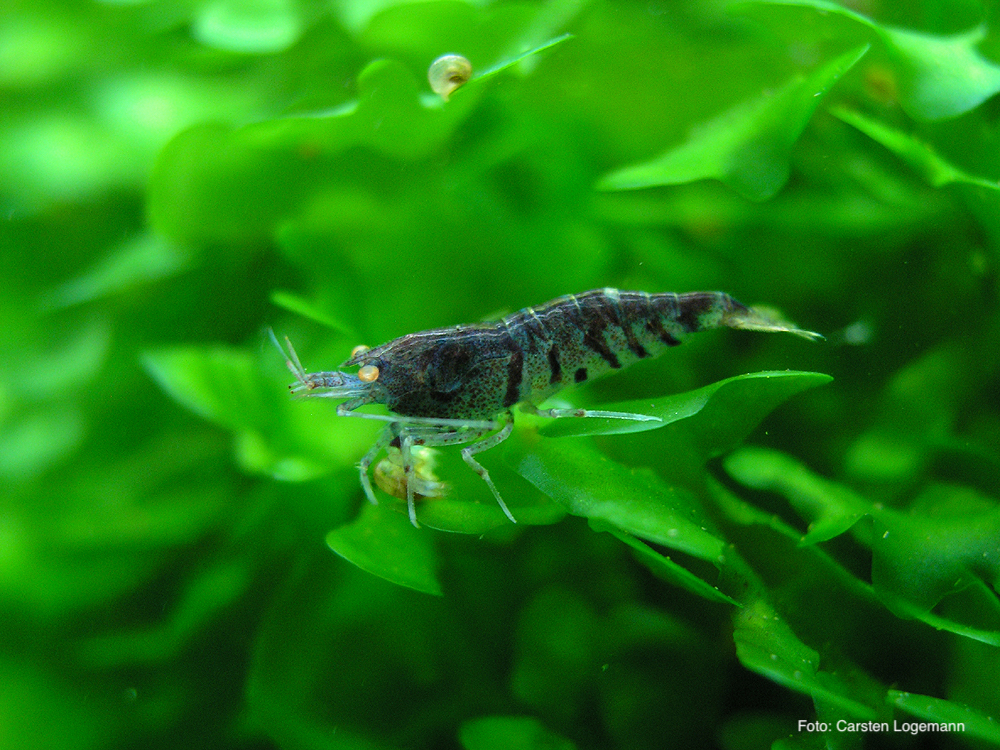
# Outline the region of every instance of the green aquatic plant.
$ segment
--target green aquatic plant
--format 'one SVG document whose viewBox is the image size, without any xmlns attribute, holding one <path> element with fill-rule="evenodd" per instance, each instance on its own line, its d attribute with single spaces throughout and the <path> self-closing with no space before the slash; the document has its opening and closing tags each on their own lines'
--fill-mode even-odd
<svg viewBox="0 0 1000 750">
<path fill-rule="evenodd" d="M 304 2 L 300 0 L 57 3 L 43 0 L 1 14 L 0 237 L 0 743 L 13 747 L 486 748 L 863 747 L 884 725 L 896 746 L 1000 746 L 1000 517 L 1000 419 L 995 406 L 1000 360 L 998 59 L 994 13 L 971 2 L 866 5 L 865 13 L 828 1 L 666 3 Z M 518 412 L 510 439 L 479 457 L 518 519 L 513 525 L 453 445 L 420 460 L 419 530 L 407 518 L 402 458 L 386 457 L 376 506 L 365 501 L 356 466 L 384 425 L 336 416 L 335 401 L 289 398 L 290 374 L 264 332 L 287 334 L 312 370 L 337 369 L 354 348 L 433 328 L 493 319 L 561 295 L 606 287 L 662 292 L 723 289 L 748 303 L 768 303 L 826 341 L 719 331 L 557 396 L 546 406 L 652 415 L 660 421 L 554 420 Z M 444 98 L 430 87 L 428 69 L 445 54 L 468 59 L 472 74 Z"/>
</svg>

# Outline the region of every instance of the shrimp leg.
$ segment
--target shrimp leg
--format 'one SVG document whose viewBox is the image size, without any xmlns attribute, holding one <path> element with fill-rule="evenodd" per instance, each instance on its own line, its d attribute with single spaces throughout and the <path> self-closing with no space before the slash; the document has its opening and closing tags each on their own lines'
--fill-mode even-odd
<svg viewBox="0 0 1000 750">
<path fill-rule="evenodd" d="M 492 480 L 487 469 L 474 459 L 474 455 L 494 447 L 508 438 L 513 428 L 513 422 L 508 411 L 508 419 L 502 430 L 462 449 L 461 454 L 463 459 L 487 484 L 505 515 L 513 523 L 517 523 L 515 519 L 500 494 Z"/>
<path fill-rule="evenodd" d="M 367 481 L 367 467 L 382 448 L 388 446 L 398 439 L 406 487 L 406 497 L 409 517 L 412 525 L 420 527 L 416 517 L 415 492 L 417 478 L 413 453 L 413 446 L 437 447 L 473 442 L 502 426 L 496 421 L 460 420 L 438 420 L 439 425 L 406 420 L 390 424 L 380 440 L 366 455 L 365 476 Z M 467 464 L 484 479 L 504 513 L 511 521 L 515 521 L 484 466 L 472 459 L 472 455 L 497 445 L 509 436 L 513 427 L 513 422 L 510 418 L 500 431 L 462 449 L 462 455 Z"/>
<path fill-rule="evenodd" d="M 522 411 L 539 416 L 553 418 L 561 418 L 570 417 L 583 418 L 594 417 L 635 421 L 662 421 L 660 417 L 635 413 L 599 410 L 554 408 L 546 409 L 540 409 L 530 403 L 526 403 L 521 406 Z"/>
<path fill-rule="evenodd" d="M 365 494 L 370 503 L 374 505 L 379 505 L 373 490 L 368 472 L 371 465 L 382 450 L 388 447 L 391 442 L 395 439 L 395 435 L 391 425 L 384 430 L 378 439 L 362 458 L 357 465 L 359 471 L 360 481 Z"/>
</svg>

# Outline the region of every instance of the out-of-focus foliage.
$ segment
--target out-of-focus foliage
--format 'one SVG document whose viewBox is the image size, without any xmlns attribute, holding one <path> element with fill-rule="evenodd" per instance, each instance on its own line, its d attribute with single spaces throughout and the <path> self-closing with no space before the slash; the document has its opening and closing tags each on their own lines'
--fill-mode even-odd
<svg viewBox="0 0 1000 750">
<path fill-rule="evenodd" d="M 823 0 L 656 2 L 311 2 L 300 0 L 13 2 L 0 11 L 0 691 L 0 748 L 486 748 L 863 747 L 870 732 L 837 722 L 888 722 L 895 746 L 1000 746 L 1000 411 L 1000 61 L 997 7 L 968 0 L 837 4 Z M 332 402 L 288 399 L 289 375 L 264 330 L 290 336 L 309 370 L 334 369 L 358 343 L 376 344 L 413 331 L 486 319 L 565 294 L 605 286 L 652 291 L 722 289 L 749 303 L 768 303 L 827 341 L 745 332 L 704 333 L 663 356 L 557 397 L 561 403 L 656 414 L 663 422 L 547 421 L 519 413 L 510 440 L 480 456 L 519 521 L 511 525 L 455 448 L 442 450 L 436 472 L 451 492 L 419 503 L 417 530 L 396 498 L 365 504 L 355 464 L 377 437 L 380 423 L 335 417 Z M 426 69 L 446 52 L 469 58 L 474 77 L 445 102 L 429 90 Z M 962 722 L 962 729 L 936 734 L 920 722 Z"/>
</svg>

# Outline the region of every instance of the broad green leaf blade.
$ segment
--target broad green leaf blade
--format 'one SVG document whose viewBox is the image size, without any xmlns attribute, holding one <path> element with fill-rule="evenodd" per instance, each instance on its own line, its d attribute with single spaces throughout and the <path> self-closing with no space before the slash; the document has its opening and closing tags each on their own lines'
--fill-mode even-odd
<svg viewBox="0 0 1000 750">
<path fill-rule="evenodd" d="M 247 352 L 218 346 L 205 348 L 183 347 L 146 352 L 142 357 L 143 364 L 153 379 L 176 400 L 201 417 L 231 429 L 247 429 L 262 423 L 262 405 L 254 360 Z"/>
<path fill-rule="evenodd" d="M 163 390 L 182 405 L 203 418 L 234 432 L 235 453 L 241 470 L 253 474 L 264 474 L 283 481 L 304 481 L 324 475 L 359 459 L 359 444 L 375 440 L 373 426 L 359 424 L 357 420 L 344 421 L 330 404 L 309 404 L 289 398 L 286 390 L 274 381 L 266 381 L 260 369 L 259 358 L 246 351 L 219 346 L 168 348 L 144 353 L 141 359 L 147 371 Z M 275 372 L 279 366 L 278 354 L 270 354 Z"/>
<path fill-rule="evenodd" d="M 304 25 L 297 3 L 292 0 L 211 0 L 198 6 L 192 30 L 195 37 L 202 43 L 221 50 L 239 53 L 264 54 L 281 52 L 294 44 L 300 38 Z"/>
<path fill-rule="evenodd" d="M 894 595 L 883 592 L 878 595 L 889 609 L 901 618 L 918 620 L 937 630 L 941 630 L 1000 648 L 1000 627 L 987 628 L 968 624 L 951 617 L 942 616 Z M 970 587 L 977 594 L 978 602 L 985 609 L 992 608 L 997 610 L 996 593 L 978 581 L 972 583 Z M 994 619 L 997 620 L 997 612 L 993 611 Z"/>
<path fill-rule="evenodd" d="M 439 596 L 443 593 L 436 575 L 437 556 L 428 533 L 412 526 L 406 516 L 384 505 L 374 506 L 366 502 L 358 518 L 351 523 L 333 530 L 327 534 L 326 542 L 332 551 L 363 570 L 390 582 L 422 592 Z"/>
<path fill-rule="evenodd" d="M 957 702 L 925 695 L 889 689 L 886 700 L 892 705 L 926 722 L 950 725 L 961 725 L 961 727 L 952 726 L 943 730 L 967 738 L 972 737 L 996 745 L 1000 745 L 1000 725 L 994 717 L 986 715 L 975 709 Z M 934 728 L 926 728 L 922 731 L 917 729 L 920 734 L 941 731 Z"/>
<path fill-rule="evenodd" d="M 831 109 L 831 113 L 846 123 L 856 128 L 900 157 L 922 176 L 931 186 L 938 187 L 955 183 L 967 184 L 994 190 L 1000 190 L 1000 182 L 990 180 L 972 175 L 958 168 L 937 154 L 931 146 L 909 134 L 881 123 L 860 113 L 838 107 Z"/>
<path fill-rule="evenodd" d="M 1000 91 L 1000 67 L 982 57 L 976 47 L 985 37 L 985 29 L 981 27 L 948 37 L 942 37 L 890 27 L 881 27 L 880 33 L 898 67 L 900 105 L 914 119 L 934 121 L 956 117 L 975 108 Z"/>
<path fill-rule="evenodd" d="M 891 609 L 900 598 L 919 611 L 929 612 L 946 596 L 963 591 L 977 581 L 994 590 L 1000 585 L 1000 511 L 992 501 L 964 488 L 933 485 L 914 501 L 914 507 L 907 514 L 888 508 L 874 509 L 875 532 L 873 546 L 872 583 Z M 1000 631 L 1000 603 L 993 594 L 991 626 Z"/>
<path fill-rule="evenodd" d="M 274 305 L 319 323 L 346 335 L 356 335 L 355 331 L 348 325 L 325 311 L 321 305 L 310 301 L 300 295 L 284 290 L 274 290 L 271 294 L 271 300 Z"/>
<path fill-rule="evenodd" d="M 906 514 L 873 505 L 844 486 L 819 477 L 792 458 L 778 452 L 746 447 L 726 458 L 725 467 L 734 478 L 750 487 L 780 492 L 804 518 L 812 519 L 808 533 L 797 540 L 801 547 L 828 540 L 851 528 L 865 514 L 874 518 L 872 586 L 857 580 L 846 581 L 856 590 L 867 589 L 899 617 L 919 619 L 930 626 L 994 645 L 1000 643 L 1000 603 L 992 592 L 1000 573 L 1000 517 L 987 501 L 966 490 L 940 489 L 928 512 Z M 797 538 L 789 527 L 750 506 L 742 507 L 719 486 L 713 493 L 736 522 L 764 524 L 791 538 Z M 955 601 L 947 615 L 930 611 L 949 596 L 961 593 L 963 597 Z M 929 502 L 926 494 L 918 498 L 918 505 Z"/>
<path fill-rule="evenodd" d="M 629 534 L 603 522 L 591 521 L 591 527 L 598 531 L 607 531 L 634 550 L 638 558 L 658 576 L 667 581 L 711 601 L 728 603 L 740 607 L 739 602 L 725 594 L 717 588 L 695 575 L 687 569 L 675 562 L 669 557 L 658 552 L 645 543 Z"/>
<path fill-rule="evenodd" d="M 620 169 L 605 176 L 596 184 L 599 190 L 630 190 L 658 186 L 682 184 L 705 179 L 718 179 L 749 200 L 762 201 L 774 196 L 787 181 L 790 170 L 789 158 L 792 149 L 823 97 L 867 52 L 869 46 L 861 46 L 841 55 L 802 78 L 790 81 L 774 93 L 735 107 L 699 127 L 685 143 L 648 162 Z"/>
<path fill-rule="evenodd" d="M 505 452 L 505 461 L 516 471 L 572 514 L 603 522 L 634 535 L 713 563 L 718 563 L 724 542 L 698 523 L 699 510 L 697 501 L 683 488 L 669 486 L 649 470 L 633 470 L 612 461 L 596 450 L 582 443 L 521 438 Z"/>
<path fill-rule="evenodd" d="M 706 486 L 717 506 L 728 520 L 741 526 L 763 526 L 788 539 L 797 543 L 801 540 L 802 536 L 797 530 L 772 512 L 763 509 L 751 503 L 739 496 L 713 477 L 709 475 Z"/>
<path fill-rule="evenodd" d="M 144 284 L 173 276 L 184 270 L 190 263 L 189 252 L 153 233 L 144 233 L 123 243 L 88 271 L 76 278 L 62 284 L 44 297 L 43 305 L 58 309 L 89 302 L 126 291 Z"/>
<path fill-rule="evenodd" d="M 495 501 L 488 499 L 480 503 L 453 493 L 449 497 L 421 501 L 417 511 L 419 523 L 424 527 L 446 532 L 481 535 L 494 529 L 512 526 Z M 528 504 L 511 500 L 508 504 L 517 521 L 518 527 L 537 525 L 548 525 L 556 523 L 566 515 L 566 511 L 559 505 L 541 496 L 543 502 Z M 512 493 L 507 492 L 507 485 L 501 483 L 501 491 L 506 497 Z"/>
<path fill-rule="evenodd" d="M 497 716 L 470 720 L 462 724 L 459 733 L 459 738 L 465 750 L 573 750 L 577 746 L 567 739 L 549 730 L 538 720 L 532 717 L 506 716 Z"/>
<path fill-rule="evenodd" d="M 107 319 L 94 318 L 76 325 L 63 324 L 57 338 L 48 342 L 48 346 L 43 349 L 40 342 L 32 342 L 23 349 L 7 349 L 0 363 L 0 420 L 8 416 L 12 399 L 24 399 L 28 402 L 41 401 L 60 397 L 73 390 L 89 386 L 102 371 L 107 361 L 111 345 L 112 332 Z"/>
<path fill-rule="evenodd" d="M 755 600 L 734 613 L 734 636 L 739 660 L 747 668 L 787 688 L 810 696 L 815 700 L 836 708 L 848 715 L 865 720 L 877 719 L 878 715 L 874 708 L 866 704 L 860 690 L 844 681 L 838 680 L 835 675 L 820 670 L 819 654 L 802 642 L 785 621 L 763 600 Z"/>
<path fill-rule="evenodd" d="M 21 482 L 37 479 L 52 468 L 78 448 L 86 433 L 86 427 L 82 415 L 76 410 L 46 405 L 33 409 L 29 412 L 6 418 L 0 426 L 0 478 L 6 481 Z"/>
<path fill-rule="evenodd" d="M 672 444 L 677 447 L 684 443 L 702 462 L 734 449 L 755 429 L 766 416 L 791 397 L 805 390 L 831 382 L 833 377 L 825 374 L 789 371 L 772 373 L 765 372 L 756 377 L 738 380 L 721 389 L 693 418 L 680 421 L 670 427 Z"/>
<path fill-rule="evenodd" d="M 802 535 L 798 530 L 785 522 L 774 513 L 754 505 L 735 494 L 713 477 L 709 477 L 707 483 L 708 489 L 717 506 L 730 521 L 741 526 L 760 526 L 768 529 L 801 547 L 803 554 L 808 556 L 817 576 L 832 575 L 844 590 L 856 596 L 858 600 L 873 606 L 880 606 L 880 601 L 871 584 L 867 582 L 868 574 L 863 581 L 851 570 L 818 545 L 801 545 Z"/>
<path fill-rule="evenodd" d="M 952 36 L 939 36 L 882 25 L 859 13 L 827 0 L 760 0 L 759 4 L 811 7 L 825 14 L 835 14 L 869 27 L 882 40 L 895 64 L 898 75 L 899 101 L 904 111 L 914 119 L 932 121 L 956 117 L 977 107 L 1000 90 L 1000 67 L 980 55 L 976 47 L 986 36 L 986 28 L 978 27 Z"/>
<path fill-rule="evenodd" d="M 871 504 L 847 488 L 819 477 L 793 458 L 778 451 L 749 447 L 744 447 L 724 459 L 725 469 L 738 481 L 755 489 L 779 492 L 787 498 L 795 510 L 809 522 L 809 530 L 800 540 L 800 545 L 809 545 L 829 540 L 845 532 L 871 511 Z"/>
<path fill-rule="evenodd" d="M 602 410 L 641 414 L 656 417 L 661 421 L 637 421 L 597 417 L 579 418 L 566 417 L 543 422 L 539 432 L 546 437 L 571 437 L 589 435 L 610 435 L 654 430 L 697 415 L 710 406 L 708 419 L 714 420 L 724 412 L 731 414 L 729 423 L 735 427 L 741 415 L 755 425 L 782 402 L 802 391 L 829 382 L 833 377 L 824 374 L 795 371 L 764 371 L 729 378 L 696 390 L 654 399 L 641 399 L 600 405 Z M 726 425 L 714 423 L 722 432 Z"/>
<path fill-rule="evenodd" d="M 15 349 L 6 347 L 0 368 L 0 480 L 19 482 L 37 479 L 72 454 L 86 437 L 88 430 L 87 418 L 75 403 L 63 401 L 68 395 L 85 391 L 92 386 L 106 363 L 111 346 L 111 333 L 107 320 L 95 318 L 77 325 L 63 322 L 62 329 L 45 349 L 40 341 Z"/>
<path fill-rule="evenodd" d="M 990 315 L 987 319 L 993 329 L 977 347 L 970 348 L 959 336 L 924 351 L 895 372 L 882 393 L 867 428 L 847 451 L 845 462 L 847 473 L 859 481 L 872 482 L 884 487 L 906 487 L 923 472 L 930 457 L 930 450 L 945 426 L 958 423 L 971 395 L 1000 365 L 1000 318 Z"/>
<path fill-rule="evenodd" d="M 278 224 L 300 213 L 329 188 L 329 175 L 323 167 L 353 148 L 367 149 L 392 159 L 416 161 L 436 153 L 471 114 L 493 77 L 512 68 L 517 62 L 561 43 L 569 37 L 562 35 L 510 60 L 504 61 L 470 81 L 445 105 L 436 97 L 421 97 L 421 87 L 410 68 L 398 61 L 382 59 L 371 62 L 357 76 L 358 99 L 341 107 L 276 117 L 234 129 L 209 122 L 180 133 L 160 151 L 150 182 L 149 215 L 157 230 L 177 240 L 242 246 L 256 242 L 269 242 Z"/>
</svg>

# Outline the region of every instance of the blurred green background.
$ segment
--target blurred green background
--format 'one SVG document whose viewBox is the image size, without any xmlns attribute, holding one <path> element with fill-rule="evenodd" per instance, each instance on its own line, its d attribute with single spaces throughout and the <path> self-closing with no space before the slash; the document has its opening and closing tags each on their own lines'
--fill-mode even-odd
<svg viewBox="0 0 1000 750">
<path fill-rule="evenodd" d="M 13 0 L 0 13 L 0 740 L 2 748 L 629 748 L 1000 747 L 1000 412 L 1000 254 L 1000 50 L 995 2 L 645 2 L 314 2 L 310 0 L 187 0 L 183 2 Z M 264 330 L 290 336 L 308 370 L 334 369 L 359 342 L 374 345 L 413 331 L 492 318 L 564 294 L 607 286 L 655 292 L 718 289 L 774 308 L 827 341 L 733 331 L 700 334 L 684 346 L 560 397 L 563 403 L 603 406 L 633 399 L 675 406 L 685 417 L 654 432 L 571 437 L 519 415 L 512 440 L 481 458 L 521 523 L 511 526 L 454 449 L 443 451 L 438 474 L 454 488 L 446 499 L 421 503 L 422 529 L 410 527 L 401 502 L 364 503 L 354 464 L 376 438 L 378 423 L 336 418 L 333 403 L 288 399 L 289 375 Z M 430 61 L 448 52 L 469 58 L 474 78 L 444 103 L 425 80 Z M 963 722 L 956 732 L 838 732 L 836 721 Z M 799 720 L 830 722 L 830 731 L 801 731 Z"/>
</svg>

